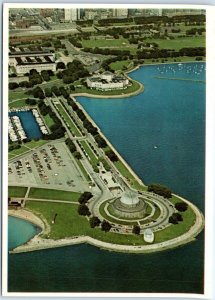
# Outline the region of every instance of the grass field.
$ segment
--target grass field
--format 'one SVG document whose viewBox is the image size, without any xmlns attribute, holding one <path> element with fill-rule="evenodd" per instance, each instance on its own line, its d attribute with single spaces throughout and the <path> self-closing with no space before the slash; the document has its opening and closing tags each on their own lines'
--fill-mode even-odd
<svg viewBox="0 0 215 300">
<path fill-rule="evenodd" d="M 204 26 L 200 25 L 191 25 L 185 26 L 184 24 L 180 24 L 180 25 L 176 27 L 178 28 L 182 31 L 179 33 L 178 32 L 179 35 L 186 34 L 186 31 L 191 29 L 192 28 L 196 28 L 201 29 L 199 28 L 204 28 Z"/>
<path fill-rule="evenodd" d="M 80 137 L 81 135 L 80 131 L 78 129 L 68 114 L 64 108 L 61 103 L 57 103 L 59 104 L 56 104 L 56 108 L 57 107 L 59 112 L 64 119 L 68 127 L 75 136 Z"/>
<path fill-rule="evenodd" d="M 155 242 L 161 242 L 165 240 L 169 240 L 176 237 L 181 235 L 187 231 L 188 231 L 190 227 L 194 224 L 195 219 L 195 215 L 191 209 L 189 207 L 188 210 L 184 212 L 181 213 L 182 216 L 184 221 L 177 223 L 179 224 L 169 226 L 169 227 L 164 230 L 155 233 Z"/>
<path fill-rule="evenodd" d="M 51 118 L 49 114 L 46 115 L 42 117 L 44 118 L 46 124 L 49 128 L 53 125 L 55 124 L 53 119 Z"/>
<path fill-rule="evenodd" d="M 11 197 L 24 197 L 27 191 L 27 187 L 23 187 L 9 186 L 8 189 L 8 196 Z"/>
<path fill-rule="evenodd" d="M 33 141 L 23 144 L 22 144 L 21 148 L 13 150 L 14 151 L 10 151 L 8 155 L 9 155 L 9 160 L 19 156 L 20 155 L 25 153 L 34 148 L 37 148 L 45 144 L 46 143 L 48 142 L 44 140 L 40 140 L 36 141 L 32 140 Z"/>
<path fill-rule="evenodd" d="M 101 47 L 99 48 L 105 47 L 109 48 L 116 47 L 120 47 L 125 48 L 125 47 L 130 45 L 127 39 L 122 38 L 116 39 L 106 39 L 104 36 L 104 39 L 90 40 L 83 40 L 82 42 L 82 46 L 86 48 L 90 48 Z"/>
<path fill-rule="evenodd" d="M 33 188 L 31 188 L 29 194 L 29 198 L 48 199 L 56 200 L 73 201 L 77 202 L 81 194 L 79 193 L 74 192 L 57 190 L 51 189 Z"/>
<path fill-rule="evenodd" d="M 115 71 L 127 69 L 127 68 L 131 63 L 131 62 L 127 60 L 123 60 L 121 61 L 117 61 L 110 64 L 111 69 Z"/>
<path fill-rule="evenodd" d="M 175 49 L 176 51 L 182 48 L 191 47 L 205 47 L 205 45 L 206 41 L 205 36 L 196 36 L 195 38 L 189 37 L 176 38 L 172 40 L 160 39 L 147 39 L 146 42 L 154 42 L 158 44 L 160 49 Z"/>
<path fill-rule="evenodd" d="M 80 160 L 76 159 L 76 161 L 83 175 L 88 182 L 90 179 L 89 175 L 88 174 Z"/>
<path fill-rule="evenodd" d="M 26 104 L 25 99 L 20 99 L 22 100 L 17 100 L 9 103 L 9 108 L 16 108 L 26 106 Z M 26 95 L 25 96 L 26 98 Z"/>
<path fill-rule="evenodd" d="M 86 218 L 77 214 L 77 205 L 73 204 L 70 205 L 61 203 L 54 203 L 31 201 L 27 201 L 26 206 L 29 209 L 33 212 L 43 216 L 47 221 L 51 228 L 51 233 L 50 231 L 49 237 L 54 239 L 58 239 L 75 236 L 85 235 L 90 236 L 99 240 L 119 244 L 145 245 L 142 235 L 138 235 L 120 234 L 108 232 L 107 233 L 103 232 L 98 228 L 91 229 Z M 184 218 L 184 222 L 177 225 L 173 225 L 159 232 L 155 232 L 155 242 L 162 242 L 171 239 L 180 235 L 187 231 L 192 225 L 196 216 L 192 212 L 189 208 L 186 212 L 182 213 Z M 56 213 L 57 215 L 55 225 L 51 222 L 54 217 Z"/>
<path fill-rule="evenodd" d="M 51 232 L 49 235 L 50 238 L 57 239 L 68 237 L 83 235 L 91 236 L 92 237 L 103 241 L 122 244 L 145 244 L 143 240 L 142 236 L 126 235 L 122 235 L 109 232 L 105 233 L 99 228 L 90 228 L 89 222 L 85 217 L 78 215 L 77 210 L 77 205 L 71 204 L 71 205 L 60 203 L 52 203 L 32 201 L 26 201 L 26 207 L 36 213 L 43 216 L 47 221 L 51 228 Z M 52 224 L 52 220 L 57 212 L 57 215 L 55 224 Z"/>
<path fill-rule="evenodd" d="M 9 91 L 9 102 L 13 100 L 21 99 L 26 98 L 27 98 L 27 94 L 26 96 L 25 91 L 15 91 L 17 92 L 13 91 Z"/>
<path fill-rule="evenodd" d="M 98 160 L 94 154 L 90 147 L 86 141 L 81 141 L 80 144 L 81 144 L 88 155 L 90 159 L 90 162 L 94 165 L 96 165 L 98 162 Z"/>
<path fill-rule="evenodd" d="M 121 160 L 116 161 L 118 162 L 114 162 L 115 167 L 116 167 L 121 174 L 127 179 L 133 188 L 144 191 L 148 188 L 140 184 L 139 183 L 135 178 L 130 172 L 126 166 L 125 166 Z"/>
</svg>

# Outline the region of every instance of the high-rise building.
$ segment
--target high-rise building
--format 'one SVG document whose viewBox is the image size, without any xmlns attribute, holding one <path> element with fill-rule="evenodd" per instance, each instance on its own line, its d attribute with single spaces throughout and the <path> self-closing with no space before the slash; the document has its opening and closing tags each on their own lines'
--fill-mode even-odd
<svg viewBox="0 0 215 300">
<path fill-rule="evenodd" d="M 127 18 L 128 16 L 128 9 L 114 9 L 113 12 L 113 17 L 120 18 Z"/>
<path fill-rule="evenodd" d="M 76 21 L 80 19 L 80 9 L 66 9 L 64 10 L 65 16 L 65 21 Z"/>
</svg>

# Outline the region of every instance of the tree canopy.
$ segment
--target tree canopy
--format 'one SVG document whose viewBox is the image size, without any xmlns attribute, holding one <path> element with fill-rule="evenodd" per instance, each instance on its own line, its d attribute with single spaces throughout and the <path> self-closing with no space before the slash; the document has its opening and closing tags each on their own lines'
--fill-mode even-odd
<svg viewBox="0 0 215 300">
<path fill-rule="evenodd" d="M 151 192 L 152 192 L 159 195 L 164 197 L 165 198 L 170 198 L 172 197 L 172 193 L 170 189 L 165 186 L 158 184 L 152 184 L 148 186 L 148 191 Z"/>
</svg>

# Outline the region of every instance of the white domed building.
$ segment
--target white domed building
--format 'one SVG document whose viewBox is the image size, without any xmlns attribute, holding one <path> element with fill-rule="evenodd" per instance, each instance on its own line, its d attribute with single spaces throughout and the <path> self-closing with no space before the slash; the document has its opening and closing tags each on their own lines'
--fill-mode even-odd
<svg viewBox="0 0 215 300">
<path fill-rule="evenodd" d="M 123 192 L 120 198 L 118 198 L 111 204 L 115 214 L 121 218 L 133 219 L 135 218 L 140 219 L 144 217 L 146 208 L 146 204 L 143 199 L 140 198 L 138 194 L 132 191 L 126 191 L 124 192 Z"/>
</svg>

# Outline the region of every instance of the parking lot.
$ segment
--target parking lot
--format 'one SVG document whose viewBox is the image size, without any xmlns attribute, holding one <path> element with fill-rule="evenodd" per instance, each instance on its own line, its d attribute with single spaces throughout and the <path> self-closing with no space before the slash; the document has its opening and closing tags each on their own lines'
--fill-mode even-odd
<svg viewBox="0 0 215 300">
<path fill-rule="evenodd" d="M 8 174 L 9 180 L 9 185 L 22 185 L 20 184 L 26 185 L 50 188 L 61 188 L 65 190 L 81 191 L 89 189 L 88 184 L 86 180 L 80 172 L 76 163 L 74 159 L 70 153 L 66 145 L 62 142 L 63 143 L 50 143 L 40 148 L 36 151 L 32 151 L 23 158 L 15 161 L 9 164 Z"/>
</svg>

